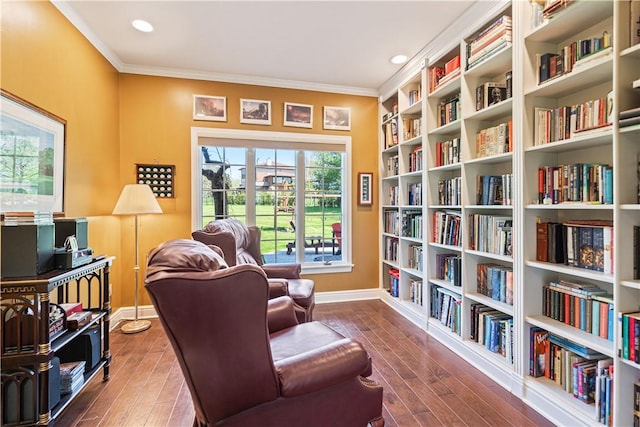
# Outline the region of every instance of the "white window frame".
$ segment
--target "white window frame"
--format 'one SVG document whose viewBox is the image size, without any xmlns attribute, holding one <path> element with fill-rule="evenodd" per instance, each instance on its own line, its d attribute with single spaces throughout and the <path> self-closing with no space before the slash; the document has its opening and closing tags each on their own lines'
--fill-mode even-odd
<svg viewBox="0 0 640 427">
<path fill-rule="evenodd" d="M 297 143 L 316 144 L 340 144 L 345 146 L 345 154 L 343 187 L 345 192 L 343 206 L 343 219 L 346 224 L 343 228 L 346 232 L 346 239 L 343 239 L 342 254 L 342 260 L 323 263 L 302 263 L 302 274 L 344 273 L 352 271 L 351 230 L 352 219 L 351 214 L 352 199 L 351 170 L 351 137 L 319 134 L 232 129 L 191 127 L 191 176 L 192 232 L 202 228 L 202 206 L 201 197 L 203 193 L 201 170 L 201 146 L 207 146 L 211 143 L 200 144 L 200 138 L 219 139 L 219 146 L 225 146 L 225 141 L 231 141 L 237 146 L 238 140 L 289 143 L 293 145 Z M 297 230 L 296 241 L 302 241 L 304 231 L 301 226 Z M 296 203 L 297 215 L 304 215 L 303 207 Z M 297 191 L 303 191 L 302 187 Z M 297 194 L 296 198 L 301 195 Z"/>
</svg>

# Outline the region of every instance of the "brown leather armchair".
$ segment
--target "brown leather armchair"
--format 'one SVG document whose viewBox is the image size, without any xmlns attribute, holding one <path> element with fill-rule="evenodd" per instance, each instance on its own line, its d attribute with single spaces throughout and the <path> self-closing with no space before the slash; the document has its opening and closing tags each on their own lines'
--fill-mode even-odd
<svg viewBox="0 0 640 427">
<path fill-rule="evenodd" d="M 286 296 L 268 300 L 269 288 L 264 271 L 255 265 L 241 265 L 227 268 L 225 261 L 209 247 L 197 241 L 184 239 L 166 242 L 149 252 L 145 284 L 163 326 L 174 349 L 191 394 L 196 414 L 193 426 L 299 426 L 303 427 L 326 426 L 346 427 L 383 426 L 382 411 L 382 387 L 362 376 L 371 372 L 371 360 L 361 344 L 340 334 L 319 322 L 297 323 L 292 300 Z"/>
<path fill-rule="evenodd" d="M 248 264 L 258 265 L 263 269 L 269 280 L 271 298 L 289 295 L 294 301 L 298 319 L 301 323 L 312 320 L 313 309 L 315 305 L 314 288 L 313 280 L 300 278 L 301 264 L 264 264 L 260 248 L 260 229 L 255 226 L 247 226 L 234 218 L 211 221 L 203 230 L 197 230 L 192 233 L 192 238 L 208 245 L 218 246 L 223 251 L 225 260 L 229 266 Z"/>
</svg>

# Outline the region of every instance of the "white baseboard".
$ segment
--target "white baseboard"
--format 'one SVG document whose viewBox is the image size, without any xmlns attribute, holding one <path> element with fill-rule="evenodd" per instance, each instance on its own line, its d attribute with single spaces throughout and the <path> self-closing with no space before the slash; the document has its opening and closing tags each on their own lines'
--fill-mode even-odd
<svg viewBox="0 0 640 427">
<path fill-rule="evenodd" d="M 380 289 L 375 288 L 373 289 L 355 290 L 343 291 L 321 292 L 315 294 L 317 304 L 366 300 L 380 299 Z M 135 307 L 121 307 L 111 314 L 110 321 L 110 330 L 118 329 L 120 323 L 124 321 L 131 320 L 135 317 Z M 139 306 L 138 318 L 143 319 L 149 319 L 158 317 L 154 307 L 151 304 L 146 306 Z"/>
</svg>

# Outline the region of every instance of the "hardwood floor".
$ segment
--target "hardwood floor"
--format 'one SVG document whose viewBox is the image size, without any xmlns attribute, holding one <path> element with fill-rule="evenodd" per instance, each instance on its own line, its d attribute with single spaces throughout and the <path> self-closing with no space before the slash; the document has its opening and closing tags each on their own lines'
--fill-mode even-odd
<svg viewBox="0 0 640 427">
<path fill-rule="evenodd" d="M 380 301 L 360 301 L 316 305 L 313 318 L 324 322 L 343 334 L 360 340 L 372 356 L 374 369 L 372 378 L 384 386 L 384 415 L 387 427 L 440 426 L 552 426 L 550 422 L 417 327 Z M 158 320 L 153 320 L 151 329 L 140 334 L 128 335 L 113 331 L 111 335 L 113 361 L 111 367 L 111 376 L 107 383 L 96 377 L 66 410 L 55 424 L 62 426 L 186 426 L 192 426 L 194 413 L 190 397 L 175 357 Z"/>
</svg>

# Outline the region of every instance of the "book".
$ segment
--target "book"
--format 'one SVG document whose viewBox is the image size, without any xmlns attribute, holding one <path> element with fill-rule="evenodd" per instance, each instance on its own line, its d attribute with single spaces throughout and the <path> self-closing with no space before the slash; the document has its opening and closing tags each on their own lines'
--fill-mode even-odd
<svg viewBox="0 0 640 427">
<path fill-rule="evenodd" d="M 91 321 L 92 317 L 92 311 L 82 311 L 80 312 L 75 312 L 68 316 L 66 321 L 67 329 L 71 331 L 77 330 L 79 327 L 84 325 Z"/>
<path fill-rule="evenodd" d="M 546 370 L 548 373 L 549 365 L 546 360 L 549 349 L 549 343 L 548 339 L 549 333 L 544 329 L 537 327 L 532 327 L 530 330 L 530 362 L 529 375 L 533 377 L 540 377 L 545 375 Z"/>
<path fill-rule="evenodd" d="M 621 127 L 625 127 L 635 125 L 640 123 L 640 116 L 636 116 L 631 118 L 623 119 L 619 120 L 619 126 Z"/>
<path fill-rule="evenodd" d="M 622 111 L 619 114 L 619 119 L 626 119 L 640 116 L 640 107 L 635 107 L 637 108 L 634 108 Z"/>
</svg>

